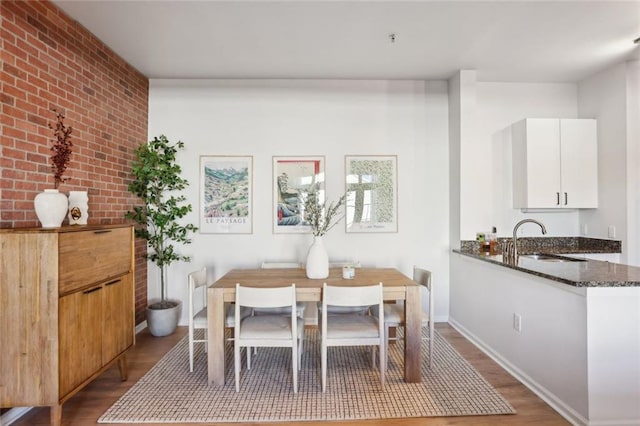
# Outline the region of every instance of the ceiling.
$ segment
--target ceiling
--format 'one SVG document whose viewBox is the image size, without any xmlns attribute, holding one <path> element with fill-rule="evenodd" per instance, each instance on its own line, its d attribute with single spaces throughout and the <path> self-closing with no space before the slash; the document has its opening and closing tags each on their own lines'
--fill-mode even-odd
<svg viewBox="0 0 640 426">
<path fill-rule="evenodd" d="M 578 81 L 624 59 L 640 59 L 640 45 L 632 43 L 640 34 L 640 1 L 545 1 L 391 1 L 292 0 L 224 1 L 146 0 L 142 1 L 86 0 L 52 0 L 58 6 L 99 38 L 129 63 L 149 78 L 210 78 L 448 79 L 459 69 L 476 69 L 479 81 L 566 82 Z"/>
</svg>

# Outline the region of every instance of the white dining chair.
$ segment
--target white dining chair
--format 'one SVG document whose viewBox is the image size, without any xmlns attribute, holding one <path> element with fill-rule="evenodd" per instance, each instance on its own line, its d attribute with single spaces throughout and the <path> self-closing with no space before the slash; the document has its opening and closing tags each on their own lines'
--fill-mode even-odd
<svg viewBox="0 0 640 426">
<path fill-rule="evenodd" d="M 196 343 L 204 343 L 206 349 L 207 337 L 206 330 L 203 338 L 195 338 L 195 330 L 208 328 L 207 309 L 207 294 L 206 290 L 207 278 L 207 270 L 204 266 L 202 269 L 188 273 L 189 298 L 188 303 L 188 327 L 189 349 L 189 364 L 190 372 L 193 372 L 194 366 L 194 347 Z M 233 304 L 227 303 L 225 309 L 225 327 L 233 328 L 235 324 L 235 313 Z M 250 315 L 251 311 L 246 308 L 241 311 L 243 317 Z"/>
<path fill-rule="evenodd" d="M 434 323 L 434 301 L 431 278 L 431 272 L 425 269 L 419 268 L 414 266 L 413 271 L 413 280 L 417 283 L 421 285 L 420 294 L 423 307 L 426 301 L 427 311 L 423 309 L 421 321 L 422 328 L 428 328 L 428 336 L 422 338 L 428 342 L 429 369 L 433 364 Z M 397 340 L 398 337 L 390 338 L 390 329 L 393 327 L 397 328 L 404 327 L 404 304 L 390 304 L 388 303 L 384 305 L 385 341 L 387 348 L 386 354 L 388 358 L 388 348 L 389 340 Z M 378 311 L 377 308 L 372 308 L 372 315 L 377 316 Z M 388 361 L 385 358 L 385 368 Z"/>
<path fill-rule="evenodd" d="M 369 346 L 378 347 L 381 385 L 383 389 L 385 383 L 384 370 L 385 351 L 384 328 L 384 314 L 377 317 L 357 313 L 332 315 L 327 315 L 327 308 L 331 306 L 341 307 L 360 306 L 377 306 L 380 312 L 384 313 L 383 308 L 383 293 L 382 282 L 376 285 L 347 287 L 343 286 L 331 286 L 324 282 L 322 298 L 321 333 L 321 359 L 322 391 L 326 393 L 327 371 L 327 352 L 329 346 Z M 372 363 L 375 368 L 375 358 L 374 351 L 372 351 Z"/>
<path fill-rule="evenodd" d="M 242 346 L 246 348 L 249 366 L 251 347 L 292 347 L 292 372 L 294 394 L 298 389 L 297 381 L 303 347 L 304 324 L 302 319 L 297 316 L 293 307 L 296 303 L 296 297 L 295 284 L 284 287 L 261 288 L 240 286 L 239 282 L 236 286 L 235 308 L 236 324 L 234 332 L 235 384 L 237 393 L 239 390 L 241 365 L 240 352 Z M 289 306 L 290 315 L 274 314 L 266 314 L 258 316 L 250 316 L 242 318 L 240 310 L 244 307 L 252 309 L 259 308 L 279 308 Z"/>
</svg>

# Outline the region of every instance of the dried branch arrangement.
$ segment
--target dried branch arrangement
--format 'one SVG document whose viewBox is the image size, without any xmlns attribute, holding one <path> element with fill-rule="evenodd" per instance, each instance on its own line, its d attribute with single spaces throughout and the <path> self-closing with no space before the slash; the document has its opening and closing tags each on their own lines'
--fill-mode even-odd
<svg viewBox="0 0 640 426">
<path fill-rule="evenodd" d="M 304 208 L 304 219 L 311 227 L 313 236 L 323 236 L 342 219 L 342 215 L 338 215 L 338 211 L 345 201 L 347 195 L 343 195 L 335 202 L 331 202 L 327 208 L 324 203 L 320 203 L 317 184 L 313 184 L 306 193 Z"/>
<path fill-rule="evenodd" d="M 49 123 L 48 125 L 50 129 L 54 130 L 55 139 L 53 139 L 53 144 L 51 149 L 54 153 L 51 157 L 52 167 L 54 174 L 54 187 L 57 189 L 60 183 L 63 183 L 71 179 L 63 177 L 71 158 L 73 144 L 71 140 L 72 127 L 65 126 L 64 121 L 65 115 L 55 109 L 51 109 L 56 115 L 56 122 L 55 127 Z"/>
</svg>

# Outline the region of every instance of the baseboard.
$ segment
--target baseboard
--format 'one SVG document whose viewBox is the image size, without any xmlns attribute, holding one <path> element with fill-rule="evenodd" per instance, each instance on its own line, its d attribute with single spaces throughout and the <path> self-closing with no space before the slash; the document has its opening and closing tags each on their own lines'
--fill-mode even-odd
<svg viewBox="0 0 640 426">
<path fill-rule="evenodd" d="M 135 329 L 135 333 L 137 334 L 139 333 L 146 328 L 147 328 L 147 322 L 146 320 L 136 325 Z"/>
<path fill-rule="evenodd" d="M 540 384 L 507 360 L 502 357 L 502 355 L 495 351 L 481 339 L 477 337 L 453 318 L 449 317 L 449 324 L 467 339 L 533 392 L 543 400 L 568 421 L 575 425 L 589 425 L 589 421 L 567 405 L 553 393 Z"/>
<path fill-rule="evenodd" d="M 34 407 L 14 407 L 9 410 L 3 414 L 0 418 L 0 426 L 6 426 L 10 425 L 24 415 Z M 136 335 L 147 328 L 147 324 L 146 320 L 136 325 L 135 330 Z"/>
</svg>

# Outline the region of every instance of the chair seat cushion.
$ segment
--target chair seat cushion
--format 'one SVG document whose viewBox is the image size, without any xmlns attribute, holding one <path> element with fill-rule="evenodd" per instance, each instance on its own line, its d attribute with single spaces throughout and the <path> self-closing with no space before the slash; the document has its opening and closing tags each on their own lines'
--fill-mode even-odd
<svg viewBox="0 0 640 426">
<path fill-rule="evenodd" d="M 374 338 L 379 337 L 378 319 L 368 315 L 352 314 L 344 314 L 342 315 L 331 315 L 327 316 L 327 338 L 331 339 L 358 338 Z"/>
<path fill-rule="evenodd" d="M 385 325 L 394 327 L 395 326 L 400 326 L 404 324 L 404 306 L 401 304 L 397 304 L 387 303 L 383 305 L 384 307 L 384 319 Z M 422 326 L 428 325 L 429 319 L 428 314 L 422 311 L 421 320 Z M 371 311 L 373 316 L 378 317 L 378 306 L 373 306 Z"/>
<path fill-rule="evenodd" d="M 208 323 L 207 314 L 207 307 L 205 307 L 195 315 L 193 320 L 194 328 L 207 328 Z M 234 327 L 235 323 L 235 304 L 230 303 L 226 305 L 225 314 L 225 327 Z M 241 307 L 241 317 L 243 318 L 251 315 L 251 309 L 246 307 Z"/>
<path fill-rule="evenodd" d="M 291 339 L 291 318 L 286 315 L 270 315 L 250 316 L 243 319 L 240 328 L 240 339 Z M 302 335 L 304 328 L 304 323 L 303 319 L 298 317 L 297 322 L 298 338 Z"/>
</svg>

